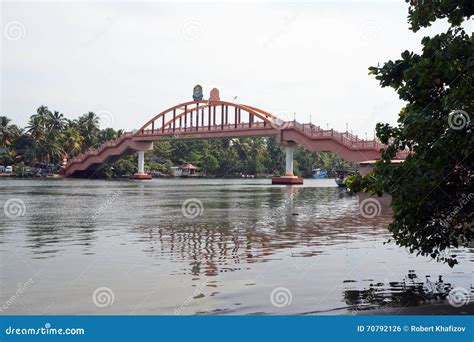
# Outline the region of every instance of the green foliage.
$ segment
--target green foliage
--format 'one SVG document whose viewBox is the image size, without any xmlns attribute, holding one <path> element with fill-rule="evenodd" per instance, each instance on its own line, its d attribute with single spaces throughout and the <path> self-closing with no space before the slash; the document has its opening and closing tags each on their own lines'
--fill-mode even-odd
<svg viewBox="0 0 474 342">
<path fill-rule="evenodd" d="M 112 165 L 113 169 L 113 174 L 118 177 L 128 175 L 135 172 L 136 166 L 137 165 L 134 161 L 132 156 L 128 156 L 120 159 L 120 160 L 116 162 Z"/>
<path fill-rule="evenodd" d="M 38 162 L 42 163 L 61 164 L 64 157 L 71 158 L 86 151 L 90 148 L 97 147 L 102 143 L 108 140 L 117 138 L 122 132 L 108 128 L 104 130 L 99 130 L 99 119 L 94 113 L 90 112 L 73 121 L 66 119 L 63 114 L 56 111 L 52 112 L 45 106 L 41 106 L 30 118 L 25 131 L 12 124 L 10 119 L 4 116 L 0 116 L 0 159 L 3 164 L 25 163 L 31 165 Z"/>
<path fill-rule="evenodd" d="M 171 169 L 173 166 L 173 162 L 171 160 L 167 160 L 164 165 L 165 169 L 165 171 L 169 174 L 171 174 Z"/>
<path fill-rule="evenodd" d="M 173 140 L 156 142 L 153 151 L 146 155 L 147 160 L 151 160 L 162 164 L 169 163 L 169 166 L 163 168 L 170 174 L 170 167 L 188 162 L 195 164 L 208 176 L 222 177 L 235 176 L 241 174 L 262 175 L 283 174 L 285 165 L 284 151 L 277 143 L 275 138 L 244 138 L 232 139 L 228 138 L 214 139 L 207 141 Z M 323 168 L 331 170 L 338 169 L 352 170 L 355 166 L 329 153 L 307 151 L 301 148 L 297 148 L 295 153 L 294 170 L 295 174 L 301 176 L 314 168 Z"/>
<path fill-rule="evenodd" d="M 422 27 L 427 27 L 431 25 L 431 23 L 438 19 L 442 19 L 446 18 L 451 25 L 456 26 L 460 26 L 466 18 L 468 18 L 474 14 L 474 4 L 472 0 L 404 0 L 410 4 L 408 20 L 411 25 L 411 29 L 415 32 L 419 30 Z"/>
<path fill-rule="evenodd" d="M 22 177 L 26 175 L 27 171 L 27 167 L 24 162 L 19 162 L 21 163 L 17 163 L 13 168 L 13 172 L 14 172 Z"/>
<path fill-rule="evenodd" d="M 107 128 L 100 130 L 97 135 L 97 140 L 99 145 L 103 144 L 103 143 L 108 141 L 117 139 L 119 137 L 120 133 L 119 131 L 116 131 L 112 128 Z"/>
<path fill-rule="evenodd" d="M 21 135 L 21 130 L 15 125 L 11 123 L 11 119 L 8 118 L 4 116 L 0 116 L 0 146 L 1 148 L 5 148 L 11 145 L 13 141 Z"/>
<path fill-rule="evenodd" d="M 159 162 L 164 162 L 168 160 L 174 154 L 174 150 L 175 150 L 171 143 L 168 141 L 164 140 L 162 141 L 158 141 L 154 142 L 154 144 L 153 155 L 156 156 L 156 161 Z"/>
<path fill-rule="evenodd" d="M 63 136 L 63 142 L 64 152 L 69 156 L 74 156 L 81 152 L 84 139 L 84 138 L 76 128 L 71 126 L 66 129 Z"/>
<path fill-rule="evenodd" d="M 100 132 L 99 123 L 99 118 L 94 112 L 89 112 L 79 117 L 77 121 L 73 122 L 73 126 L 80 132 L 80 135 L 85 139 L 82 146 L 84 151 L 90 148 L 98 147 L 100 145 L 99 136 Z"/>
<path fill-rule="evenodd" d="M 349 162 L 345 161 L 330 153 L 320 152 L 314 152 L 308 151 L 303 148 L 299 146 L 295 148 L 294 157 L 294 162 L 295 174 L 302 175 L 310 171 L 315 168 L 322 168 L 331 171 L 336 170 L 340 170 L 355 171 L 356 169 L 355 165 Z M 282 151 L 280 167 L 284 167 L 284 154 Z"/>
<path fill-rule="evenodd" d="M 202 168 L 204 173 L 205 172 L 207 174 L 214 175 L 217 170 L 219 166 L 219 163 L 216 157 L 210 154 L 207 154 L 203 159 Z"/>
<path fill-rule="evenodd" d="M 416 1 L 410 6 L 409 21 L 413 31 L 428 26 L 438 18 L 448 18 L 451 25 L 447 32 L 438 34 L 433 37 L 424 37 L 421 42 L 423 47 L 421 54 L 406 51 L 401 54 L 401 59 L 387 62 L 381 67 L 372 67 L 368 70 L 379 80 L 382 87 L 393 87 L 406 105 L 401 109 L 397 127 L 379 123 L 376 128 L 378 139 L 391 145 L 382 152 L 383 161 L 377 163 L 372 174 L 365 177 L 353 176 L 346 181 L 353 191 L 389 192 L 392 196 L 393 222 L 389 227 L 397 243 L 418 254 L 427 255 L 446 262 L 452 267 L 457 261 L 455 255 L 446 254 L 445 249 L 469 243 L 473 236 L 473 217 L 472 204 L 474 175 L 472 171 L 474 139 L 471 122 L 474 104 L 474 42 L 472 32 L 469 36 L 459 24 L 473 15 L 474 2 L 470 1 L 435 1 Z M 397 150 L 411 150 L 411 154 L 403 164 L 390 164 Z"/>
</svg>

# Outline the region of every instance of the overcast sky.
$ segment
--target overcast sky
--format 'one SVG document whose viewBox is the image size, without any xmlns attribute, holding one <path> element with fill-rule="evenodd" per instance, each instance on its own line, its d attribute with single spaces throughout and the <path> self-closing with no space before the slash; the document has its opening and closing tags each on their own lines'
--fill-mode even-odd
<svg viewBox="0 0 474 342">
<path fill-rule="evenodd" d="M 392 88 L 381 89 L 374 77 L 368 75 L 368 67 L 397 57 L 406 49 L 419 51 L 421 37 L 444 30 L 446 25 L 442 23 L 414 34 L 407 28 L 407 3 L 400 0 L 364 3 L 351 1 L 298 3 L 238 3 L 96 2 L 10 2 L 2 4 L 2 31 L 1 113 L 23 126 L 41 104 L 73 118 L 91 110 L 101 115 L 103 125 L 130 130 L 139 127 L 155 114 L 170 106 L 192 99 L 192 90 L 195 84 L 202 84 L 206 98 L 211 88 L 217 87 L 223 99 L 251 105 L 271 112 L 284 119 L 292 119 L 295 112 L 297 121 L 315 123 L 341 130 L 349 123 L 349 129 L 360 135 L 368 131 L 371 138 L 376 123 L 381 121 L 395 123 L 402 103 Z"/>
</svg>

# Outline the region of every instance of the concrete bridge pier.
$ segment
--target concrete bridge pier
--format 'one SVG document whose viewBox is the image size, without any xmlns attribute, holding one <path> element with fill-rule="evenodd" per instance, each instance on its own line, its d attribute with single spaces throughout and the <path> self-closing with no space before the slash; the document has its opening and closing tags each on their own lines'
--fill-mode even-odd
<svg viewBox="0 0 474 342">
<path fill-rule="evenodd" d="M 130 176 L 130 179 L 134 179 L 141 180 L 151 179 L 153 177 L 150 175 L 145 173 L 144 166 L 144 162 L 145 158 L 144 157 L 144 152 L 146 151 L 137 151 L 138 157 L 138 172 Z"/>
<path fill-rule="evenodd" d="M 293 171 L 293 155 L 294 147 L 292 146 L 286 146 L 285 151 L 286 166 L 285 171 L 286 171 L 285 176 L 294 176 Z"/>
<path fill-rule="evenodd" d="M 290 184 L 288 185 L 297 184 L 303 184 L 303 178 L 295 176 L 293 172 L 294 146 L 296 146 L 296 142 L 281 142 L 285 147 L 285 159 L 286 163 L 285 168 L 285 175 L 281 176 L 273 177 L 272 180 L 272 184 Z"/>
<path fill-rule="evenodd" d="M 144 174 L 144 151 L 139 151 L 137 152 L 138 156 L 138 173 L 140 174 Z"/>
</svg>

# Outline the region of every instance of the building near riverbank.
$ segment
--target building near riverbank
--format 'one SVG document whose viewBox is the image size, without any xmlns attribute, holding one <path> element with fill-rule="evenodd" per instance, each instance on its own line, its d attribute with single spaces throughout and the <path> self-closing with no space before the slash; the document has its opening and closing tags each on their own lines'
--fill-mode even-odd
<svg viewBox="0 0 474 342">
<path fill-rule="evenodd" d="M 197 173 L 198 167 L 190 163 L 185 163 L 178 167 L 171 167 L 171 169 L 173 176 L 178 177 L 197 177 L 202 175 L 198 172 Z"/>
</svg>

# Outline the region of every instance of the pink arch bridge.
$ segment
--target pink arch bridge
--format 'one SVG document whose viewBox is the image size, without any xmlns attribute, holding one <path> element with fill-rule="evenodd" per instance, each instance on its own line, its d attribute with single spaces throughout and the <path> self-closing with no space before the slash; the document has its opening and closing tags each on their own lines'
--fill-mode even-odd
<svg viewBox="0 0 474 342">
<path fill-rule="evenodd" d="M 380 149 L 385 146 L 374 140 L 363 140 L 347 132 L 342 133 L 332 130 L 325 130 L 313 124 L 304 124 L 294 121 L 283 121 L 270 113 L 252 106 L 217 100 L 201 100 L 182 103 L 167 109 L 153 117 L 137 131 L 125 133 L 116 140 L 107 142 L 97 149 L 92 150 L 69 161 L 65 167 L 65 175 L 70 176 L 76 176 L 85 175 L 99 168 L 102 164 L 116 161 L 124 154 L 138 152 L 138 172 L 134 178 L 141 179 L 151 178 L 144 172 L 144 151 L 152 149 L 154 141 L 169 139 L 203 139 L 229 137 L 269 136 L 275 136 L 278 142 L 286 147 L 286 174 L 282 183 L 300 183 L 299 179 L 293 175 L 293 148 L 297 145 L 312 151 L 322 151 L 333 152 L 345 160 L 352 162 L 380 159 Z M 398 158 L 402 159 L 406 156 L 399 154 Z"/>
</svg>

